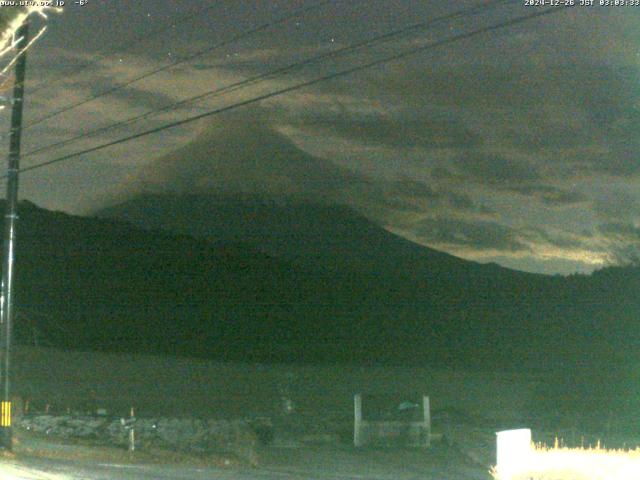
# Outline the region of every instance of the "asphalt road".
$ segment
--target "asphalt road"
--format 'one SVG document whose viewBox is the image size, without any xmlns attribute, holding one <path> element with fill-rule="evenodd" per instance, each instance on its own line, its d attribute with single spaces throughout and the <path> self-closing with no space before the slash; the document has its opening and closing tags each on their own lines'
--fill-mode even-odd
<svg viewBox="0 0 640 480">
<path fill-rule="evenodd" d="M 186 467 L 182 466 L 153 465 L 97 464 L 38 459 L 18 462 L 4 461 L 0 464 L 0 477 L 4 480 L 117 480 L 205 480 L 218 479 L 222 480 L 279 479 L 288 479 L 295 480 L 310 477 L 295 475 L 249 471 Z"/>
<path fill-rule="evenodd" d="M 307 479 L 330 480 L 393 480 L 396 476 L 350 475 L 291 470 L 272 469 L 230 470 L 176 466 L 129 465 L 107 464 L 91 464 L 81 465 L 76 462 L 72 463 L 39 460 L 19 463 L 9 462 L 0 462 L 0 478 L 7 480 L 111 480 L 119 479 L 124 480 L 208 480 L 216 479 L 223 480 L 300 480 Z M 430 477 L 416 476 L 412 478 L 426 479 Z"/>
<path fill-rule="evenodd" d="M 107 463 L 96 462 L 87 460 L 77 461 L 49 459 L 41 457 L 0 460 L 0 479 L 5 480 L 172 480 L 308 480 L 441 480 L 485 480 L 489 478 L 486 469 L 473 467 L 456 462 L 447 464 L 426 462 L 422 465 L 409 465 L 394 461 L 387 455 L 375 455 L 375 459 L 369 457 L 356 459 L 351 458 L 347 465 L 342 462 L 334 463 L 334 459 L 315 458 L 315 462 L 287 464 L 274 464 L 253 468 L 220 468 L 183 465 L 150 465 Z"/>
<path fill-rule="evenodd" d="M 444 445 L 434 445 L 429 449 L 358 449 L 348 446 L 326 445 L 309 445 L 297 448 L 285 447 L 266 447 L 258 452 L 259 466 L 254 468 L 233 466 L 226 467 L 206 466 L 197 463 L 157 464 L 139 457 L 136 462 L 127 461 L 122 455 L 107 458 L 104 451 L 82 446 L 49 442 L 40 439 L 23 437 L 20 442 L 22 450 L 15 458 L 0 456 L 0 480 L 197 480 L 211 479 L 228 480 L 413 480 L 491 480 L 487 468 L 472 462 L 458 450 Z"/>
</svg>

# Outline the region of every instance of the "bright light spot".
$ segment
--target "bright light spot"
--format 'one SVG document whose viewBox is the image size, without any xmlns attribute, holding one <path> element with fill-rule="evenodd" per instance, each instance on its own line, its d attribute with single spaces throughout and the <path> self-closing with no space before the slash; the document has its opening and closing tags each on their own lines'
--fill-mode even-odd
<svg viewBox="0 0 640 480">
<path fill-rule="evenodd" d="M 29 49 L 34 43 L 36 43 L 46 30 L 46 27 L 43 27 L 36 35 L 35 37 L 31 39 L 24 49 L 23 53 Z M 0 75 L 3 76 L 12 66 L 16 62 L 20 55 L 18 54 L 13 57 L 0 71 Z M 4 85 L 4 83 L 1 84 Z"/>
<path fill-rule="evenodd" d="M 9 61 L 0 68 L 0 72 L 6 72 L 15 62 L 17 58 L 16 46 L 20 40 L 16 35 L 20 27 L 34 14 L 47 18 L 46 11 L 61 12 L 61 9 L 47 6 L 29 6 L 31 7 L 5 7 L 2 14 L 6 16 L 4 30 L 0 32 L 0 57 L 7 57 L 10 53 Z M 25 50 L 35 43 L 41 36 L 45 30 L 44 28 L 37 32 L 27 46 Z M 12 10 L 7 9 L 12 8 Z"/>
<path fill-rule="evenodd" d="M 498 433 L 498 464 L 492 473 L 496 480 L 569 480 L 577 479 L 586 480 L 623 480 L 640 479 L 640 448 L 635 450 L 605 450 L 598 445 L 594 448 L 548 448 L 544 446 L 534 446 L 529 442 L 528 448 L 524 448 L 522 443 L 527 438 L 524 429 Z"/>
<path fill-rule="evenodd" d="M 497 469 L 501 479 L 504 478 L 508 479 L 518 472 L 522 465 L 529 465 L 531 453 L 531 429 L 518 429 L 513 430 L 497 432 Z"/>
<path fill-rule="evenodd" d="M 564 249 L 548 246 L 543 246 L 537 247 L 531 244 L 531 246 L 540 258 L 553 260 L 553 259 L 574 261 L 592 265 L 604 265 L 606 260 L 606 253 L 602 251 L 598 251 L 585 249 Z"/>
<path fill-rule="evenodd" d="M 3 54 L 14 47 L 17 40 L 15 37 L 17 32 L 20 27 L 28 18 L 34 14 L 38 14 L 47 19 L 45 11 L 51 11 L 60 12 L 61 9 L 52 7 L 42 6 L 32 6 L 30 7 L 26 7 L 14 8 L 15 14 L 8 20 L 7 25 L 4 31 L 0 32 L 0 52 Z"/>
</svg>

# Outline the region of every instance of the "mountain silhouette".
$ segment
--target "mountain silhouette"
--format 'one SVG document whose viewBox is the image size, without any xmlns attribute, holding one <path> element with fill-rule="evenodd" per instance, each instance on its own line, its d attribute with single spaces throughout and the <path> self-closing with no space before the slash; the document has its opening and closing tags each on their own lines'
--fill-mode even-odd
<svg viewBox="0 0 640 480">
<path fill-rule="evenodd" d="M 585 352 L 611 351 L 616 340 L 628 345 L 633 337 L 633 313 L 638 311 L 637 302 L 624 293 L 639 278 L 635 269 L 609 269 L 590 276 L 548 276 L 515 271 L 492 264 L 485 265 L 464 260 L 411 242 L 386 231 L 348 207 L 317 202 L 293 196 L 235 195 L 143 195 L 99 212 L 100 216 L 123 219 L 148 230 L 185 234 L 219 245 L 242 245 L 289 265 L 294 289 L 305 289 L 309 308 L 300 310 L 300 317 L 293 320 L 302 329 L 312 331 L 320 325 L 330 325 L 330 340 L 323 344 L 326 354 L 318 354 L 320 358 L 369 359 L 406 362 L 427 358 L 433 361 L 491 363 L 517 360 L 529 364 L 581 358 Z M 605 325 L 615 325 L 611 331 Z"/>
<path fill-rule="evenodd" d="M 200 197 L 174 199 L 174 207 L 196 209 L 193 202 L 205 202 L 209 208 L 200 210 L 204 218 L 214 215 L 213 229 L 202 230 L 202 236 L 164 230 L 143 203 L 130 202 L 117 208 L 132 211 L 134 204 L 147 212 L 145 229 L 121 220 L 81 217 L 48 211 L 26 202 L 20 203 L 16 259 L 16 335 L 19 342 L 44 344 L 69 349 L 172 354 L 232 361 L 333 363 L 430 364 L 521 368 L 543 365 L 586 364 L 606 369 L 603 363 L 637 361 L 639 298 L 632 293 L 640 289 L 640 268 L 612 267 L 591 274 L 566 277 L 537 275 L 470 262 L 415 244 L 384 231 L 349 208 L 280 199 L 226 199 L 217 203 Z M 224 215 L 252 225 L 225 229 Z M 161 202 L 171 200 L 155 198 L 151 204 L 172 215 L 177 214 Z M 245 227 L 271 235 L 245 235 Z M 301 216 L 307 218 L 307 224 L 296 222 Z"/>
</svg>

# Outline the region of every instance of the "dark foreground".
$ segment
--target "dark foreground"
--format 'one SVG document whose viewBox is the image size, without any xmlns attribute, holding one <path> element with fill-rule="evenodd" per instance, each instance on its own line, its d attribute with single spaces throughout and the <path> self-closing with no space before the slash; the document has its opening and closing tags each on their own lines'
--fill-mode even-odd
<svg viewBox="0 0 640 480">
<path fill-rule="evenodd" d="M 490 478 L 485 467 L 475 464 L 459 452 L 444 445 L 437 445 L 428 450 L 397 450 L 369 449 L 357 450 L 351 447 L 319 446 L 308 446 L 300 448 L 286 448 L 270 447 L 261 452 L 259 467 L 231 466 L 226 468 L 200 465 L 196 462 L 175 464 L 160 464 L 138 463 L 123 452 L 122 461 L 112 458 L 108 460 L 87 459 L 85 450 L 82 460 L 55 459 L 56 446 L 51 445 L 52 456 L 18 455 L 14 458 L 0 459 L 0 477 L 7 480 L 74 480 L 78 479 L 97 480 L 109 479 L 140 480 L 152 479 L 183 480 L 218 479 L 225 480 L 272 479 L 365 480 L 407 480 L 412 479 L 431 480 L 486 480 Z"/>
</svg>

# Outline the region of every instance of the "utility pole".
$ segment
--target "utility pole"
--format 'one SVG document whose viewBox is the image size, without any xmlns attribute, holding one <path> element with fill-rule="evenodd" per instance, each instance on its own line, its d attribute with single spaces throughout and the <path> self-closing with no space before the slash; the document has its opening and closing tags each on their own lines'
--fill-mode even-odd
<svg viewBox="0 0 640 480">
<path fill-rule="evenodd" d="M 14 86 L 10 136 L 10 146 L 8 162 L 3 257 L 0 302 L 0 379 L 1 385 L 0 448 L 6 450 L 12 450 L 11 400 L 10 393 L 10 359 L 12 339 L 12 324 L 14 315 L 13 304 L 13 292 L 15 249 L 19 176 L 20 149 L 25 78 L 26 68 L 26 48 L 28 44 L 28 24 L 26 21 L 18 30 L 16 34 L 18 41 L 16 46 L 18 58 L 15 69 L 15 82 Z"/>
</svg>

